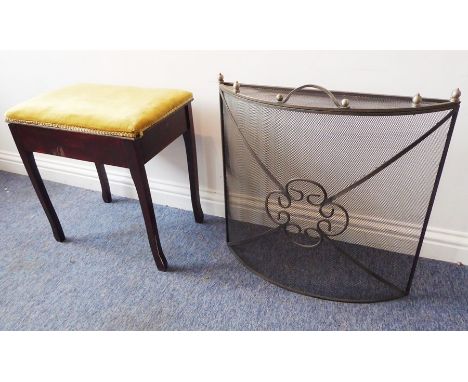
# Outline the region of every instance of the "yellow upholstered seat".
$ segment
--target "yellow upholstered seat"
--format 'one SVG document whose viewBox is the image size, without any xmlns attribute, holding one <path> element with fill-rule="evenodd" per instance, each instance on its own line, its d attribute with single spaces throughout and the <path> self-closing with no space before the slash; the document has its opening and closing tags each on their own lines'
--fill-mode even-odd
<svg viewBox="0 0 468 382">
<path fill-rule="evenodd" d="M 151 89 L 121 86 L 89 84 L 80 84 L 70 86 L 41 95 L 19 104 L 11 108 L 5 113 L 6 122 L 71 130 L 97 134 L 121 136 L 134 138 L 143 134 L 144 130 L 190 102 L 193 98 L 192 93 L 183 90 L 165 89 Z"/>
</svg>

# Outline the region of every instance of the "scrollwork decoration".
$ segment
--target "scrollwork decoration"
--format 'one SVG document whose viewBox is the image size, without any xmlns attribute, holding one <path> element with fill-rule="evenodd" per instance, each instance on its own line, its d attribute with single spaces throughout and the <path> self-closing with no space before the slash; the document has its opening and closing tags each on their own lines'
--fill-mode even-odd
<svg viewBox="0 0 468 382">
<path fill-rule="evenodd" d="M 324 187 L 317 182 L 307 179 L 292 179 L 286 185 L 283 190 L 276 190 L 271 192 L 266 196 L 265 203 L 265 209 L 268 216 L 272 221 L 283 229 L 293 243 L 299 246 L 307 248 L 313 248 L 319 246 L 325 237 L 337 236 L 344 232 L 348 226 L 349 222 L 349 215 L 345 208 L 339 204 L 328 200 L 327 193 Z M 317 218 L 315 222 L 311 218 L 312 225 L 302 226 L 292 220 L 291 213 L 287 210 L 292 207 L 293 202 L 300 202 L 303 201 L 309 205 L 317 208 Z M 304 243 L 297 240 L 299 234 L 303 234 L 309 242 Z M 305 184 L 315 192 L 305 192 L 303 187 Z"/>
</svg>

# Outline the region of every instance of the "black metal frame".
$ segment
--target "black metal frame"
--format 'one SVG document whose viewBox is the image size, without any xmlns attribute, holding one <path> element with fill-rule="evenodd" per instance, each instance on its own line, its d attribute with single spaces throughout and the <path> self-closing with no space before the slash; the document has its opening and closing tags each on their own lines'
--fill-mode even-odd
<svg viewBox="0 0 468 382">
<path fill-rule="evenodd" d="M 314 247 L 319 245 L 324 238 L 334 245 L 339 252 L 345 255 L 358 266 L 377 279 L 398 290 L 399 295 L 388 299 L 370 300 L 355 300 L 339 299 L 317 295 L 312 296 L 323 299 L 342 302 L 365 303 L 384 301 L 400 298 L 408 295 L 410 291 L 432 209 L 442 173 L 460 106 L 459 102 L 436 99 L 426 99 L 431 105 L 421 105 L 417 107 L 405 108 L 377 109 L 329 108 L 308 107 L 271 102 L 250 97 L 236 92 L 231 83 L 221 82 L 219 88 L 222 143 L 226 236 L 227 243 L 231 251 L 240 262 L 257 275 L 287 290 L 306 295 L 311 295 L 304 292 L 270 279 L 247 265 L 231 247 L 249 242 L 278 229 L 284 229 L 286 233 L 290 221 L 289 213 L 278 213 L 276 220 L 269 211 L 268 206 L 270 196 L 276 194 L 279 206 L 285 208 L 291 204 L 291 200 L 301 200 L 305 197 L 301 191 L 290 188 L 290 184 L 295 181 L 302 181 L 315 184 L 321 191 L 323 197 L 320 203 L 311 203 L 309 199 L 310 195 L 305 196 L 310 205 L 318 206 L 323 219 L 318 222 L 316 228 L 309 228 L 318 234 L 318 242 L 311 245 L 303 245 L 292 240 L 295 244 L 306 247 Z M 226 172 L 226 148 L 223 103 L 227 108 L 228 112 L 236 125 L 235 119 L 230 111 L 224 96 L 225 91 L 233 96 L 274 108 L 284 108 L 297 111 L 328 114 L 340 114 L 362 116 L 368 115 L 377 116 L 386 116 L 418 114 L 439 111 L 449 111 L 444 117 L 423 135 L 368 174 L 332 196 L 328 196 L 324 188 L 317 182 L 307 179 L 292 179 L 284 187 L 266 167 L 257 156 L 239 129 L 240 134 L 247 148 L 260 166 L 274 183 L 278 186 L 279 190 L 270 192 L 267 196 L 265 202 L 265 209 L 268 215 L 278 226 L 241 242 L 231 242 L 229 236 L 229 223 L 228 192 Z M 425 216 L 421 230 L 408 281 L 405 290 L 394 285 L 369 269 L 363 264 L 337 247 L 328 237 L 338 235 L 328 234 L 320 227 L 320 223 L 326 222 L 329 230 L 331 223 L 327 219 L 332 217 L 336 208 L 342 210 L 346 220 L 343 228 L 339 233 L 343 233 L 349 223 L 349 217 L 346 208 L 332 201 L 362 184 L 396 161 L 419 144 L 450 119 L 451 120 Z M 345 92 L 332 92 L 337 94 L 393 97 L 397 99 L 407 99 L 403 97 Z M 253 85 L 242 85 L 268 89 L 283 90 L 292 93 L 290 88 Z M 332 210 L 328 215 L 324 214 L 322 208 L 326 205 L 332 206 Z M 294 199 L 289 189 L 300 193 L 299 199 Z M 282 204 L 281 199 L 283 195 L 286 199 L 286 204 Z M 286 222 L 279 222 L 282 216 L 286 218 Z M 308 92 L 317 92 L 316 89 Z"/>
</svg>

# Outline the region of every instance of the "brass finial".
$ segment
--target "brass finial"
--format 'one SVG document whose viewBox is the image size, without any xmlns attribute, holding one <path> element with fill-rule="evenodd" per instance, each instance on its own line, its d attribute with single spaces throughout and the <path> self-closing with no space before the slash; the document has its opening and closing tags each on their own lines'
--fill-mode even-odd
<svg viewBox="0 0 468 382">
<path fill-rule="evenodd" d="M 457 88 L 452 92 L 450 100 L 452 102 L 456 102 L 456 103 L 460 102 L 460 100 L 461 92 L 459 88 Z"/>
<path fill-rule="evenodd" d="M 342 108 L 348 108 L 350 107 L 350 103 L 348 99 L 344 98 L 343 100 L 342 98 L 341 104 Z"/>
<path fill-rule="evenodd" d="M 283 96 L 282 94 L 278 94 L 276 95 L 276 99 L 278 102 L 282 102 L 283 100 Z"/>
<path fill-rule="evenodd" d="M 412 99 L 412 106 L 414 107 L 419 107 L 423 100 L 420 94 L 418 92 Z"/>
<path fill-rule="evenodd" d="M 235 93 L 239 93 L 240 89 L 240 85 L 238 81 L 237 81 L 233 84 L 233 88 Z"/>
<path fill-rule="evenodd" d="M 218 80 L 219 84 L 223 84 L 224 82 L 224 77 L 222 73 L 219 73 L 218 78 Z"/>
</svg>

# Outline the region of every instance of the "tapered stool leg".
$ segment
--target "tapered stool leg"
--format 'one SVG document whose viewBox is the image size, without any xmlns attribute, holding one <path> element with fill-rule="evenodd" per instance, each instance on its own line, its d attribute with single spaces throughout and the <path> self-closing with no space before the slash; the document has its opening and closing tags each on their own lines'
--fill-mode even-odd
<svg viewBox="0 0 468 382">
<path fill-rule="evenodd" d="M 95 163 L 96 168 L 100 182 L 102 191 L 102 196 L 104 203 L 108 203 L 112 202 L 111 191 L 110 193 L 110 188 L 104 164 L 100 163 Z"/>
<path fill-rule="evenodd" d="M 18 146 L 18 150 L 22 159 L 23 163 L 42 206 L 50 223 L 54 237 L 59 242 L 63 242 L 65 238 L 61 225 L 55 210 L 52 204 L 37 167 L 33 153 L 22 149 Z"/>
<path fill-rule="evenodd" d="M 199 185 L 197 162 L 195 137 L 191 105 L 189 103 L 186 107 L 186 111 L 187 131 L 183 135 L 186 151 L 190 184 L 191 198 L 195 221 L 199 223 L 202 223 L 204 219 L 204 215 L 200 204 Z"/>
<path fill-rule="evenodd" d="M 161 246 L 157 227 L 153 204 L 146 173 L 143 161 L 138 156 L 136 152 L 131 155 L 129 168 L 136 188 L 146 227 L 148 238 L 154 259 L 156 263 L 157 267 L 160 271 L 166 271 L 168 265 Z"/>
</svg>

